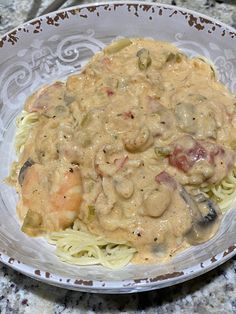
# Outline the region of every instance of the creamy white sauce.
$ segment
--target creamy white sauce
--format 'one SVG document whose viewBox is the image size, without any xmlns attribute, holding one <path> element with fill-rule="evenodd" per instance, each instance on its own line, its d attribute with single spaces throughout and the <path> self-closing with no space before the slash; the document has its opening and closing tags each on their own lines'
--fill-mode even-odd
<svg viewBox="0 0 236 314">
<path fill-rule="evenodd" d="M 139 250 L 134 262 L 151 262 L 170 258 L 175 253 L 185 248 L 196 241 L 196 232 L 199 241 L 206 241 L 217 231 L 218 220 L 210 222 L 211 226 L 198 227 L 199 220 L 208 214 L 209 207 L 198 206 L 199 213 L 193 213 L 190 205 L 182 195 L 187 192 L 193 200 L 194 189 L 202 184 L 217 184 L 229 173 L 235 161 L 235 154 L 230 145 L 236 139 L 235 124 L 235 100 L 223 85 L 217 81 L 211 68 L 208 64 L 197 58 L 189 59 L 169 43 L 140 39 L 132 39 L 130 44 L 120 50 L 102 52 L 95 55 L 80 75 L 70 76 L 65 84 L 57 82 L 31 96 L 26 103 L 25 108 L 28 112 L 39 112 L 39 122 L 30 134 L 18 164 L 19 169 L 29 157 L 35 164 L 26 170 L 22 186 L 16 183 L 21 199 L 17 209 L 22 220 L 28 211 L 36 212 L 42 217 L 29 230 L 34 230 L 33 235 L 64 228 L 71 224 L 77 215 L 92 233 L 119 240 L 127 240 Z M 56 192 L 70 184 L 64 178 L 71 173 L 72 182 L 67 191 L 71 196 L 66 200 Z M 58 198 L 55 205 L 51 199 Z M 190 235 L 196 226 L 195 235 Z M 42 179 L 36 180 L 37 174 Z M 76 197 L 73 191 L 79 193 Z M 38 191 L 36 197 L 34 190 Z"/>
</svg>

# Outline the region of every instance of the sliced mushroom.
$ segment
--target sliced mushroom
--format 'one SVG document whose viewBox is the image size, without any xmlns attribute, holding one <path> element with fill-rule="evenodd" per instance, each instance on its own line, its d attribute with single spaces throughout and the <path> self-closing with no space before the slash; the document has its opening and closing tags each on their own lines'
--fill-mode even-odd
<svg viewBox="0 0 236 314">
<path fill-rule="evenodd" d="M 192 103 L 186 102 L 181 102 L 176 104 L 175 113 L 176 120 L 178 125 L 180 129 L 184 131 L 194 135 L 199 139 L 205 139 L 207 138 L 216 139 L 217 135 L 217 126 L 214 113 L 209 109 L 211 108 L 206 107 L 205 103 L 199 100 L 194 100 L 196 101 Z"/>
<path fill-rule="evenodd" d="M 43 112 L 44 116 L 51 118 L 60 117 L 66 116 L 69 112 L 69 108 L 66 106 L 61 104 L 56 106 L 50 107 L 44 114 Z"/>
<path fill-rule="evenodd" d="M 202 225 L 208 224 L 215 221 L 216 220 L 218 215 L 217 212 L 219 211 L 218 207 L 213 201 L 208 198 L 206 198 L 204 194 L 200 193 L 194 197 L 195 200 L 198 204 L 198 206 L 202 214 L 202 218 L 200 222 L 198 222 Z"/>
<path fill-rule="evenodd" d="M 189 208 L 192 219 L 192 227 L 186 235 L 186 239 L 190 244 L 195 245 L 202 243 L 208 240 L 215 233 L 217 226 L 216 222 L 218 217 L 219 210 L 217 204 L 207 198 L 202 194 L 198 194 L 196 197 L 192 196 L 186 191 L 184 187 L 180 187 L 180 194 L 188 206 Z"/>
<path fill-rule="evenodd" d="M 171 202 L 172 198 L 172 194 L 173 190 L 167 185 L 163 184 L 159 184 L 157 189 L 153 190 L 150 194 L 146 196 L 143 202 L 143 213 L 144 215 L 157 218 L 163 215 L 164 213 L 168 208 Z"/>
<path fill-rule="evenodd" d="M 35 162 L 31 159 L 29 158 L 23 165 L 20 170 L 18 177 L 18 181 L 21 186 L 22 186 L 24 180 L 25 174 L 27 169 L 32 166 Z"/>
<path fill-rule="evenodd" d="M 153 144 L 153 137 L 148 127 L 147 126 L 143 126 L 138 132 L 128 132 L 123 139 L 124 145 L 127 150 L 134 153 L 135 152 L 145 151 L 147 149 Z"/>
<path fill-rule="evenodd" d="M 132 180 L 122 177 L 115 176 L 113 183 L 115 190 L 119 196 L 120 196 L 126 199 L 129 199 L 132 195 L 134 191 L 134 185 L 132 181 Z"/>
</svg>

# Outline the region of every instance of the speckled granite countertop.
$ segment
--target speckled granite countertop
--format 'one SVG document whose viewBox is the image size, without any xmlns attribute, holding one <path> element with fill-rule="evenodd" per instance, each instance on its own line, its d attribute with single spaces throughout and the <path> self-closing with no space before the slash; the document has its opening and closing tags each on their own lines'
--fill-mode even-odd
<svg viewBox="0 0 236 314">
<path fill-rule="evenodd" d="M 202 314 L 211 313 L 236 313 L 236 257 L 235 257 L 220 267 L 198 278 L 177 286 L 155 291 L 129 295 L 99 295 L 75 292 L 46 285 L 26 277 L 1 264 L 0 265 L 0 313 L 5 314 L 9 314 L 14 313 L 18 314 L 25 313 L 35 314 L 62 313 L 125 313 L 196 313 Z M 23 22 L 28 17 L 32 17 L 38 10 L 39 14 L 52 0 L 0 0 L 0 34 L 2 34 Z M 236 1 L 224 0 L 168 0 L 164 1 L 160 0 L 159 3 L 171 4 L 182 6 L 195 10 L 216 18 L 232 26 L 236 27 Z M 68 1 L 68 4 L 77 4 L 79 1 Z M 89 0 L 86 2 L 93 2 L 93 0 Z"/>
</svg>

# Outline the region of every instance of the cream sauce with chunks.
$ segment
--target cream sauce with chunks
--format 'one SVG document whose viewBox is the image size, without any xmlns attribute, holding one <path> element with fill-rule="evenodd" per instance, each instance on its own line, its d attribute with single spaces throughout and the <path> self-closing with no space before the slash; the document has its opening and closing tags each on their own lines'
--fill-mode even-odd
<svg viewBox="0 0 236 314">
<path fill-rule="evenodd" d="M 96 54 L 80 74 L 70 76 L 65 83 L 57 82 L 41 89 L 29 97 L 25 105 L 25 110 L 30 113 L 38 113 L 38 121 L 31 130 L 18 163 L 19 179 L 16 184 L 20 197 L 18 211 L 23 223 L 22 230 L 30 235 L 38 235 L 69 227 L 77 216 L 85 224 L 90 232 L 113 239 L 129 241 L 139 251 L 133 262 L 150 262 L 169 258 L 175 253 L 189 246 L 207 241 L 217 231 L 220 214 L 217 204 L 197 191 L 201 185 L 217 184 L 231 171 L 235 161 L 236 122 L 235 99 L 222 84 L 217 81 L 212 67 L 200 58 L 190 59 L 169 43 L 143 39 L 123 39 L 113 43 L 100 53 Z"/>
</svg>

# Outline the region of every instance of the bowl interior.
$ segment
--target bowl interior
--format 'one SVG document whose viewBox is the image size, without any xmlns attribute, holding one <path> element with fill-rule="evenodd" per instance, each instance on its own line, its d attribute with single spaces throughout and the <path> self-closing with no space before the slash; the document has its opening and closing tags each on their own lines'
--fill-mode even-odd
<svg viewBox="0 0 236 314">
<path fill-rule="evenodd" d="M 156 288 L 176 283 L 185 280 L 212 268 L 234 254 L 235 249 L 236 229 L 235 206 L 225 215 L 218 233 L 213 239 L 204 244 L 192 248 L 177 256 L 167 264 L 159 265 L 130 265 L 118 271 L 110 271 L 100 266 L 82 267 L 67 265 L 59 261 L 54 254 L 54 247 L 48 245 L 46 240 L 42 238 L 31 239 L 21 232 L 15 209 L 17 201 L 17 196 L 13 189 L 5 184 L 3 180 L 8 175 L 11 162 L 15 159 L 14 146 L 15 119 L 18 113 L 22 110 L 26 97 L 41 85 L 52 82 L 59 79 L 63 80 L 69 74 L 80 71 L 93 54 L 99 51 L 112 40 L 118 37 L 145 37 L 172 42 L 190 56 L 202 55 L 214 62 L 219 75 L 219 79 L 233 92 L 236 88 L 236 67 L 235 34 L 234 30 L 218 22 L 190 11 L 169 6 L 152 4 L 122 3 L 118 2 L 70 9 L 36 19 L 9 33 L 0 40 L 0 101 L 1 105 L 0 116 L 0 154 L 1 158 L 0 171 L 0 210 L 1 214 L 0 227 L 0 260 L 33 277 L 58 285 L 74 289 L 96 291 L 128 292 Z"/>
</svg>

